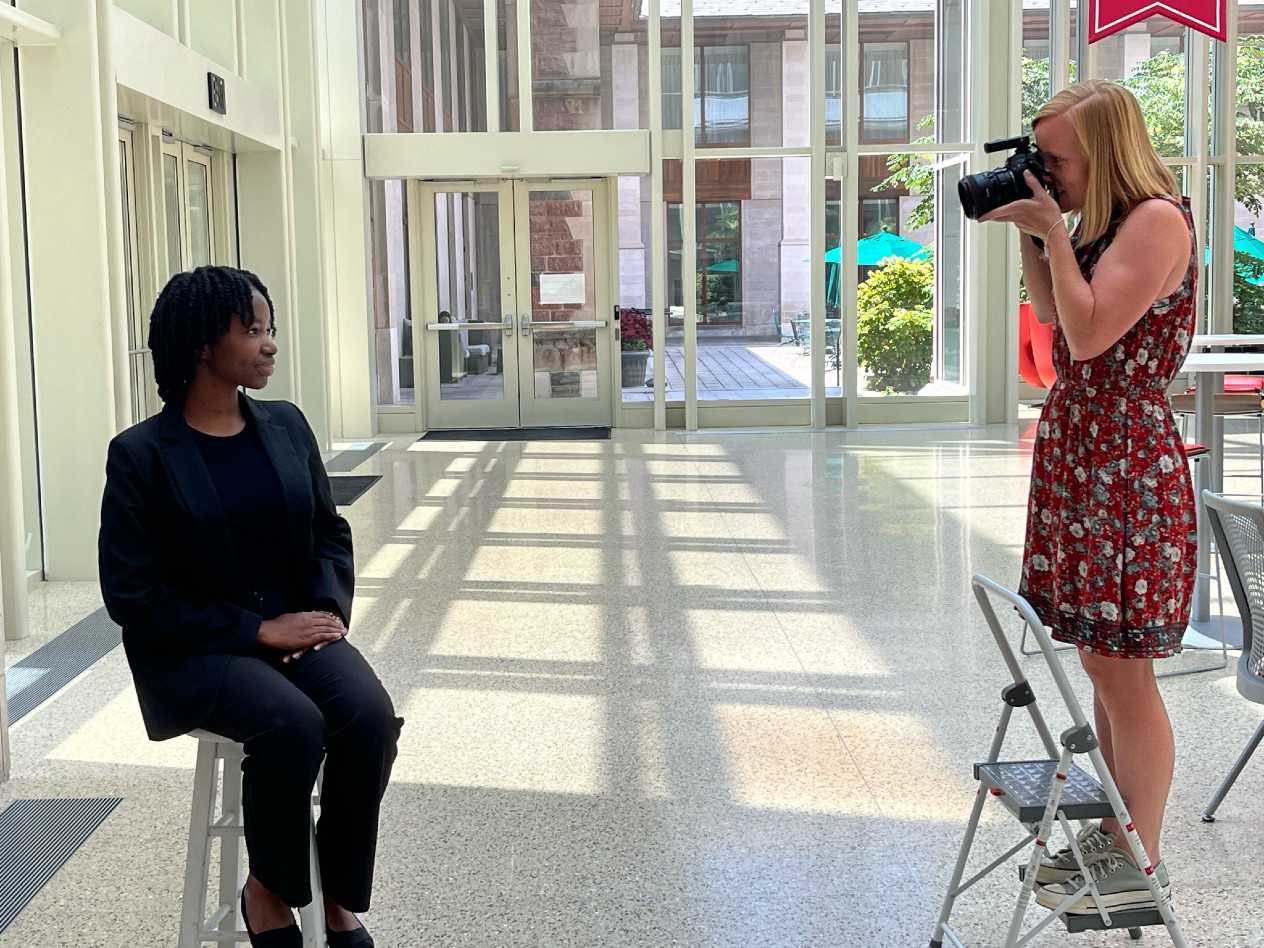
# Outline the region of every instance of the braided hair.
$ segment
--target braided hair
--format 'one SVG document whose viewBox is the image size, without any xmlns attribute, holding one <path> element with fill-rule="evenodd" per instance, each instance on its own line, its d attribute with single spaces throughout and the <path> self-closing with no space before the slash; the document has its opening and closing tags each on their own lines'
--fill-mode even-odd
<svg viewBox="0 0 1264 948">
<path fill-rule="evenodd" d="M 203 348 L 217 342 L 229 330 L 234 314 L 247 329 L 254 320 L 252 293 L 257 292 L 267 302 L 269 313 L 269 331 L 275 330 L 275 310 L 266 288 L 254 273 L 226 266 L 202 266 L 192 271 L 174 274 L 161 292 L 150 317 L 148 347 L 152 351 L 155 375 L 160 397 L 167 403 L 184 401 L 200 360 Z"/>
</svg>

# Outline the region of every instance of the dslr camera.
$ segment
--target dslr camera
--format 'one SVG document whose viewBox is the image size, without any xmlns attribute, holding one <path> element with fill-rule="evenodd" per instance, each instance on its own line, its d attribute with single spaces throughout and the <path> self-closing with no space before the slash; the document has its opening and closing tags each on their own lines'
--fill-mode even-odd
<svg viewBox="0 0 1264 948">
<path fill-rule="evenodd" d="M 1032 147 L 1030 136 L 1023 135 L 1011 138 L 994 140 L 984 144 L 984 152 L 991 153 L 1011 149 L 1015 150 L 1002 167 L 962 177 L 958 183 L 959 198 L 966 217 L 973 220 L 1007 204 L 1034 196 L 1024 177 L 1024 171 L 1030 171 L 1057 201 L 1059 193 L 1053 178 L 1046 167 L 1039 150 Z"/>
</svg>

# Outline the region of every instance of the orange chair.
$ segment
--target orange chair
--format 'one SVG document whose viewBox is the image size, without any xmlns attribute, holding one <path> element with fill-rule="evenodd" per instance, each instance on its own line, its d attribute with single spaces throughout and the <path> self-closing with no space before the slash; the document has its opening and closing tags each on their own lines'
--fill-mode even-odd
<svg viewBox="0 0 1264 948">
<path fill-rule="evenodd" d="M 1036 317 L 1032 303 L 1021 303 L 1019 309 L 1019 361 L 1020 375 L 1023 380 L 1036 387 L 1048 389 L 1052 387 L 1057 378 L 1052 356 L 1053 334 L 1053 324 L 1042 324 Z"/>
</svg>

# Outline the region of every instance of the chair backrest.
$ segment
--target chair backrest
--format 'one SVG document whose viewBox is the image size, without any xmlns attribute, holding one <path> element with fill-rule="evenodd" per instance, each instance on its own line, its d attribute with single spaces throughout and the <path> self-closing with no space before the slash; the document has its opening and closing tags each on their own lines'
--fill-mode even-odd
<svg viewBox="0 0 1264 948">
<path fill-rule="evenodd" d="M 1203 491 L 1203 498 L 1205 507 L 1242 621 L 1244 654 L 1248 655 L 1248 672 L 1258 678 L 1264 675 L 1264 506 L 1231 499 L 1211 491 Z"/>
</svg>

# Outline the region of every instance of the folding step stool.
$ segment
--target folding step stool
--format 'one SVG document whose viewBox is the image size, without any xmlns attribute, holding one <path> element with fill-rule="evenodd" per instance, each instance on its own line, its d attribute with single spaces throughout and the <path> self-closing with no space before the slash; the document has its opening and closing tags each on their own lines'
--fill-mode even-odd
<svg viewBox="0 0 1264 948">
<path fill-rule="evenodd" d="M 1186 943 L 1169 901 L 1162 898 L 1160 886 L 1095 737 L 1072 690 L 1047 631 L 1026 599 L 978 574 L 971 585 L 1014 682 L 1001 692 L 1004 705 L 987 760 L 973 767 L 979 786 L 965 835 L 939 919 L 930 941 L 931 948 L 941 948 L 946 942 L 954 948 L 966 948 L 961 938 L 948 923 L 957 898 L 1034 841 L 1025 869 L 1021 869 L 1018 898 L 1004 947 L 1015 948 L 1026 945 L 1055 920 L 1061 919 L 1070 932 L 1126 928 L 1133 939 L 1140 939 L 1143 926 L 1165 925 L 1175 948 L 1186 948 Z M 1056 819 L 1067 837 L 1083 878 L 1089 878 L 1071 823 L 1114 816 L 1123 827 L 1134 859 L 1145 870 L 1157 909 L 1107 910 L 1094 881 L 1086 884 L 1024 934 L 1021 929 L 1035 889 L 1035 876 Z M 993 595 L 1010 603 L 1029 626 L 1071 716 L 1074 725 L 1061 734 L 1059 751 L 1036 704 L 1036 696 L 1023 674 L 990 600 Z M 991 795 L 1005 806 L 1028 831 L 1023 839 L 966 882 L 962 882 L 985 800 Z M 1036 761 L 1000 761 L 1000 753 L 1014 709 L 1026 707 L 1050 758 Z M 1094 914 L 1067 915 L 1067 907 L 1088 893 L 1098 909 Z M 1098 779 L 1073 764 L 1074 755 L 1088 754 Z"/>
</svg>

